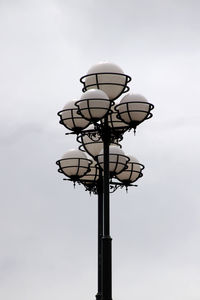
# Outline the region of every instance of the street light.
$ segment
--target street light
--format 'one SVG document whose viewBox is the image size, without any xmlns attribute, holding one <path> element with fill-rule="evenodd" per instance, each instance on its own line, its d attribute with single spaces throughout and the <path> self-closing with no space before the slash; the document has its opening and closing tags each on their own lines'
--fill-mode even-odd
<svg viewBox="0 0 200 300">
<path fill-rule="evenodd" d="M 127 168 L 120 173 L 116 175 L 116 178 L 123 183 L 124 183 L 125 186 L 129 186 L 130 184 L 135 182 L 136 181 L 141 177 L 143 176 L 142 171 L 144 168 L 145 167 L 141 164 L 139 162 L 137 159 L 130 155 L 129 158 L 129 160 L 127 164 Z"/>
<path fill-rule="evenodd" d="M 131 81 L 131 77 L 127 75 L 125 75 L 123 71 L 120 67 L 115 64 L 107 62 L 100 62 L 90 68 L 85 76 L 81 77 L 80 81 L 84 86 L 82 90 L 84 92 L 92 88 L 93 89 L 99 89 L 103 91 L 108 95 L 109 99 L 114 100 L 118 98 L 121 94 L 126 92 L 130 89 L 127 85 L 127 83 Z"/>
<path fill-rule="evenodd" d="M 103 141 L 100 134 L 94 129 L 94 125 L 90 124 L 92 125 L 88 126 L 87 131 L 83 133 L 83 132 L 78 134 L 77 139 L 77 141 L 81 144 L 79 147 L 79 149 L 86 152 L 87 153 L 96 160 L 98 155 L 101 151 L 103 148 Z M 117 140 L 114 140 L 111 144 L 111 145 L 115 145 L 119 147 L 121 147 Z"/>
<path fill-rule="evenodd" d="M 129 157 L 125 156 L 123 150 L 116 146 L 110 146 L 109 149 L 109 170 L 110 178 L 111 178 L 123 171 L 126 167 L 127 169 L 127 162 L 129 161 Z M 100 167 L 104 170 L 104 150 L 101 150 L 101 151 L 97 157 L 97 161 Z"/>
<path fill-rule="evenodd" d="M 57 163 L 59 166 L 59 172 L 63 173 L 72 180 L 75 181 L 79 180 L 82 177 L 87 173 L 90 171 L 90 165 L 92 164 L 92 160 L 88 159 L 86 155 L 86 154 L 79 150 L 72 149 L 70 150 L 64 154 L 61 160 L 57 161 Z"/>
<path fill-rule="evenodd" d="M 75 100 L 67 104 L 62 111 L 57 114 L 60 116 L 60 123 L 73 132 L 67 134 L 77 134 L 77 142 L 81 143 L 78 150 L 69 151 L 56 163 L 60 166 L 58 171 L 66 176 L 72 181 L 84 185 L 87 191 L 91 192 L 98 195 L 98 292 L 96 296 L 97 300 L 112 300 L 112 292 L 111 244 L 110 229 L 110 202 L 109 195 L 119 187 L 125 187 L 126 189 L 138 180 L 142 175 L 143 165 L 139 163 L 135 157 L 125 155 L 119 143 L 122 141 L 124 133 L 128 130 L 134 129 L 134 133 L 137 126 L 144 121 L 152 117 L 151 110 L 155 107 L 139 94 L 126 94 L 119 103 L 119 97 L 123 94 L 129 91 L 128 83 L 131 81 L 131 77 L 125 74 L 121 68 L 114 64 L 106 62 L 102 62 L 90 68 L 87 74 L 79 79 L 83 85 L 82 94 L 79 100 Z"/>
<path fill-rule="evenodd" d="M 116 105 L 115 109 L 118 113 L 117 117 L 119 117 L 124 122 L 133 128 L 136 129 L 137 126 L 145 120 L 151 118 L 152 116 L 151 110 L 155 107 L 150 103 L 147 100 L 144 96 L 137 94 L 127 94 L 127 95 L 123 97 L 118 105 Z"/>
<path fill-rule="evenodd" d="M 78 133 L 79 132 L 86 128 L 89 124 L 90 123 L 88 120 L 84 119 L 77 113 L 78 109 L 76 105 L 75 106 L 76 100 L 74 100 L 69 102 L 64 106 L 64 107 L 62 111 L 58 112 L 58 114 L 60 117 L 60 124 L 64 125 L 67 129 L 71 130 Z"/>
<path fill-rule="evenodd" d="M 76 105 L 78 108 L 78 113 L 85 119 L 91 122 L 95 123 L 104 118 L 106 114 L 107 114 L 111 107 L 112 103 L 109 99 L 107 95 L 103 91 L 96 89 L 91 89 L 82 94 L 80 101 L 76 101 Z"/>
</svg>

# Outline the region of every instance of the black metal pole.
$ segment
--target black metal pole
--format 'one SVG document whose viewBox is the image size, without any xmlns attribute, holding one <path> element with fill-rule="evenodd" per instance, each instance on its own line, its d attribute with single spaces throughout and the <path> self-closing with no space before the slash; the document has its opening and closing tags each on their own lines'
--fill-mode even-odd
<svg viewBox="0 0 200 300">
<path fill-rule="evenodd" d="M 103 183 L 102 172 L 103 171 L 99 170 L 99 179 L 97 184 L 98 202 L 98 291 L 96 296 L 96 300 L 101 300 L 102 298 L 102 247 L 101 243 L 103 234 Z"/>
<path fill-rule="evenodd" d="M 110 138 L 108 122 L 108 116 L 106 116 L 104 120 L 103 136 L 104 148 L 104 164 L 103 187 L 103 226 L 102 249 L 102 300 L 112 300 L 112 257 L 111 255 L 112 251 L 111 246 L 112 240 L 110 236 L 110 210 L 109 187 L 109 150 Z"/>
</svg>

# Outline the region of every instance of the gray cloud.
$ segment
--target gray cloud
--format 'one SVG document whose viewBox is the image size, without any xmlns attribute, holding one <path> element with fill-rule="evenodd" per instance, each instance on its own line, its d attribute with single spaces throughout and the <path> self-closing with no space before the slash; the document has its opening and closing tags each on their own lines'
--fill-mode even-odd
<svg viewBox="0 0 200 300">
<path fill-rule="evenodd" d="M 57 173 L 55 162 L 67 149 L 77 147 L 75 137 L 64 135 L 65 129 L 60 126 L 56 114 L 70 99 L 79 98 L 81 94 L 79 79 L 93 63 L 106 58 L 117 63 L 133 78 L 130 86 L 133 91 L 143 93 L 155 106 L 154 117 L 138 128 L 136 136 L 131 133 L 124 136 L 123 147 L 126 153 L 133 154 L 145 165 L 144 176 L 138 183 L 138 188 L 129 189 L 129 194 L 118 190 L 112 197 L 112 202 L 113 270 L 113 299 L 128 297 L 141 299 L 199 300 L 200 294 L 199 283 L 200 217 L 198 170 L 199 158 L 199 46 L 199 1 L 193 1 L 114 1 L 41 1 L 0 1 L 0 31 L 1 43 L 0 54 L 1 68 L 0 77 L 1 85 L 0 90 L 1 108 L 0 112 L 1 154 L 0 246 L 0 297 L 5 300 L 66 299 L 78 300 L 82 297 L 94 297 L 96 290 L 96 229 L 97 205 L 95 196 L 89 196 L 80 185 L 74 189 L 71 183 L 62 181 L 63 176 Z"/>
</svg>

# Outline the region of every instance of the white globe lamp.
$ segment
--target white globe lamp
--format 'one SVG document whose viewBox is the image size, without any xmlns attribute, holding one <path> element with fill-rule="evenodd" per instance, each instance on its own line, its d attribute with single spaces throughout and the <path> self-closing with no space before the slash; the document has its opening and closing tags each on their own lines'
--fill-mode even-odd
<svg viewBox="0 0 200 300">
<path fill-rule="evenodd" d="M 125 169 L 129 160 L 130 159 L 126 156 L 125 155 L 123 150 L 116 146 L 110 146 L 109 149 L 109 167 L 110 177 L 112 177 L 121 172 Z M 104 168 L 104 151 L 102 150 L 97 157 L 98 162 L 103 171 Z"/>
<path fill-rule="evenodd" d="M 115 109 L 118 113 L 118 117 L 127 124 L 131 127 L 135 128 L 135 127 L 146 119 L 147 119 L 153 116 L 152 115 L 150 111 L 152 110 L 154 106 L 148 102 L 146 98 L 143 96 L 139 94 L 127 94 L 127 95 L 123 97 L 118 105 L 116 105 Z"/>
<path fill-rule="evenodd" d="M 57 163 L 59 166 L 59 172 L 60 172 L 64 174 L 73 180 L 77 180 L 81 177 L 85 175 L 89 170 L 90 172 L 90 166 L 92 162 L 90 159 L 88 159 L 85 153 L 79 150 L 73 149 L 72 149 L 68 151 L 63 155 L 61 160 L 57 161 Z"/>
<path fill-rule="evenodd" d="M 97 159 L 96 158 L 103 148 L 103 141 L 98 131 L 92 133 L 92 132 L 94 129 L 94 125 L 92 124 L 88 126 L 86 135 L 83 133 L 79 135 L 77 141 L 81 143 L 80 147 L 79 148 L 80 150 L 85 151 L 91 156 L 95 159 Z M 112 141 L 114 142 L 110 144 L 116 146 L 121 147 L 120 144 L 117 143 L 117 141 Z M 89 133 L 91 130 L 91 136 Z"/>
<path fill-rule="evenodd" d="M 130 185 L 129 184 L 134 182 L 140 178 L 141 176 L 142 178 L 142 171 L 144 168 L 145 167 L 141 164 L 139 162 L 136 158 L 130 155 L 129 158 L 130 159 L 128 163 L 127 164 L 128 168 L 124 170 L 119 174 L 116 175 L 117 179 L 126 185 Z"/>
<path fill-rule="evenodd" d="M 88 126 L 90 122 L 77 113 L 78 109 L 76 105 L 75 106 L 76 100 L 71 100 L 73 101 L 69 101 L 64 107 L 63 110 L 58 113 L 58 114 L 60 117 L 60 123 L 66 127 L 68 129 L 77 132 L 79 132 L 84 129 Z"/>
<path fill-rule="evenodd" d="M 117 104 L 111 108 L 111 112 L 112 113 L 108 114 L 108 125 L 112 130 L 111 132 L 117 137 L 123 134 L 128 128 L 128 124 L 127 124 L 118 118 L 118 114 L 116 110 L 114 109 Z"/>
<path fill-rule="evenodd" d="M 90 164 L 90 170 L 87 174 L 80 178 L 80 181 L 84 183 L 86 185 L 90 185 L 88 186 L 96 184 L 99 178 L 99 169 L 97 165 L 97 161 L 96 163 L 93 159 L 91 166 Z"/>
<path fill-rule="evenodd" d="M 97 122 L 103 118 L 107 114 L 110 109 L 112 104 L 107 95 L 103 91 L 96 89 L 92 89 L 82 94 L 80 101 L 76 101 L 76 105 L 78 108 L 78 113 L 80 113 L 84 119 L 89 120 L 87 121 Z"/>
<path fill-rule="evenodd" d="M 86 91 L 93 88 L 102 90 L 103 91 L 107 94 L 110 100 L 114 100 L 120 96 L 123 92 L 126 92 L 130 89 L 127 87 L 127 83 L 131 80 L 130 76 L 125 75 L 123 71 L 119 66 L 115 64 L 110 62 L 104 61 L 94 65 L 88 70 L 87 75 L 82 77 L 81 81 L 84 85 L 83 91 Z"/>
</svg>

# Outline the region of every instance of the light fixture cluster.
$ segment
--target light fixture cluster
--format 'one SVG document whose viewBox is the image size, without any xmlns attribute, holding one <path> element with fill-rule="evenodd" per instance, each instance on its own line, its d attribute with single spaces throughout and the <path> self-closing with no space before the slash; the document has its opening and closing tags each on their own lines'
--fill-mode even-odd
<svg viewBox="0 0 200 300">
<path fill-rule="evenodd" d="M 114 64 L 106 62 L 102 62 L 95 65 L 89 69 L 87 75 L 83 76 L 80 80 L 83 85 L 82 94 L 79 99 L 68 102 L 58 114 L 60 118 L 60 123 L 73 133 L 77 135 L 77 140 L 80 144 L 79 149 L 67 151 L 57 163 L 59 167 L 58 171 L 66 176 L 71 180 L 83 184 L 86 189 L 95 193 L 98 181 L 104 174 L 104 150 L 103 146 L 105 141 L 109 142 L 109 175 L 111 186 L 119 187 L 130 186 L 142 176 L 143 167 L 134 156 L 126 156 L 121 148 L 120 143 L 125 132 L 132 129 L 135 131 L 137 126 L 144 121 L 152 117 L 151 111 L 154 107 L 146 98 L 141 95 L 128 93 L 119 100 L 120 96 L 129 91 L 128 83 L 131 81 L 131 77 L 125 74 L 121 68 Z M 115 178 L 115 183 L 111 180 Z"/>
</svg>

